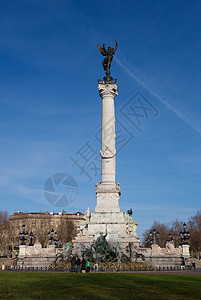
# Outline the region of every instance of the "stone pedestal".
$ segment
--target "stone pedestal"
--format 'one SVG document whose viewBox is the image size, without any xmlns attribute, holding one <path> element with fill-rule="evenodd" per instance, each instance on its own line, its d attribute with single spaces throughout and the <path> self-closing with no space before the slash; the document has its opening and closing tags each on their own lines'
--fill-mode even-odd
<svg viewBox="0 0 201 300">
<path fill-rule="evenodd" d="M 78 243 L 83 243 L 87 245 L 97 239 L 100 234 L 100 232 L 107 233 L 106 239 L 111 242 L 120 242 L 126 245 L 130 242 L 134 242 L 138 248 L 140 241 L 136 233 L 137 226 L 137 222 L 133 221 L 132 218 L 123 212 L 99 212 L 101 213 L 95 212 L 91 212 L 89 217 L 86 214 L 86 219 L 80 227 L 80 231 L 74 241 L 73 240 L 74 245 Z"/>
<path fill-rule="evenodd" d="M 190 256 L 190 251 L 189 250 L 190 246 L 188 244 L 184 245 L 186 244 L 182 245 L 182 253 L 183 257 L 189 258 Z"/>
<path fill-rule="evenodd" d="M 187 244 L 183 244 L 185 245 L 182 245 L 182 255 L 184 259 L 185 263 L 186 266 L 190 265 L 190 253 L 189 248 L 191 247 Z"/>
<path fill-rule="evenodd" d="M 55 248 L 55 245 L 50 245 L 46 248 L 42 248 L 41 244 L 37 242 L 32 246 L 21 245 L 19 248 L 20 248 L 19 255 L 19 259 L 17 263 L 18 266 L 31 267 L 48 267 L 55 259 L 57 250 L 60 250 Z"/>
<path fill-rule="evenodd" d="M 156 243 L 156 245 L 152 244 L 151 248 L 152 250 L 152 254 L 154 255 L 159 254 L 159 247 Z"/>
<path fill-rule="evenodd" d="M 21 256 L 25 256 L 26 254 L 26 247 L 28 246 L 24 245 L 20 245 L 19 248 L 19 258 Z"/>
<path fill-rule="evenodd" d="M 56 251 L 55 245 L 49 245 L 48 247 L 48 251 L 49 255 L 55 255 Z"/>
<path fill-rule="evenodd" d="M 27 256 L 23 258 L 17 262 L 17 265 L 21 267 L 35 267 L 33 268 L 39 267 L 37 268 L 44 267 L 49 267 L 51 263 L 55 261 L 55 255 L 51 255 L 45 256 L 36 255 L 34 256 Z"/>
<path fill-rule="evenodd" d="M 96 190 L 97 204 L 95 210 L 95 212 L 115 212 L 120 212 L 119 202 L 120 194 L 120 189 L 119 184 L 115 184 L 115 186 L 113 186 L 105 185 L 101 183 L 100 185 L 96 184 Z"/>
</svg>

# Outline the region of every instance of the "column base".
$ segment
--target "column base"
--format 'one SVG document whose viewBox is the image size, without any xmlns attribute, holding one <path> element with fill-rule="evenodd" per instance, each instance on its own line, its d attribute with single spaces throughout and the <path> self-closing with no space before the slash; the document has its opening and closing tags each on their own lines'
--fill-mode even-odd
<svg viewBox="0 0 201 300">
<path fill-rule="evenodd" d="M 97 193 L 97 204 L 95 210 L 95 212 L 120 212 L 119 201 L 119 194 L 117 193 Z"/>
<path fill-rule="evenodd" d="M 136 231 L 138 223 L 132 220 L 132 218 L 123 212 L 91 212 L 90 215 L 86 216 L 86 220 L 82 222 L 78 231 L 78 234 L 73 241 L 74 249 L 75 249 L 77 244 L 82 243 L 86 245 L 92 242 L 97 239 L 100 234 L 100 232 L 107 233 L 107 237 L 106 238 L 108 242 L 113 243 L 120 242 L 126 246 L 129 242 L 133 242 L 138 248 L 140 241 L 137 235 Z"/>
<path fill-rule="evenodd" d="M 95 212 L 120 212 L 119 201 L 120 196 L 121 192 L 120 191 L 120 187 L 118 183 L 111 184 L 107 184 L 101 183 L 100 185 L 96 184 L 96 190 L 97 204 L 95 210 Z"/>
</svg>

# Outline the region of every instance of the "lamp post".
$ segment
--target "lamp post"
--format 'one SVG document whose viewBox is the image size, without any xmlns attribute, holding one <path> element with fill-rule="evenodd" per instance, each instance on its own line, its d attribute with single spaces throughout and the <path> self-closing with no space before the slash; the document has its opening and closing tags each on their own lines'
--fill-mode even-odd
<svg viewBox="0 0 201 300">
<path fill-rule="evenodd" d="M 29 236 L 30 237 L 30 241 L 29 246 L 33 246 L 33 233 L 32 230 Z"/>
<path fill-rule="evenodd" d="M 170 232 L 169 234 L 169 237 L 166 242 L 169 242 L 173 243 L 174 241 L 172 236 Z"/>
<path fill-rule="evenodd" d="M 180 239 L 180 245 L 186 245 L 188 244 L 188 240 L 190 236 L 190 232 L 188 231 L 186 231 L 186 223 L 183 223 L 183 226 L 184 230 L 179 233 Z"/>
<path fill-rule="evenodd" d="M 145 242 L 147 246 L 147 248 L 150 248 L 150 243 L 151 245 L 150 240 L 151 239 L 146 239 Z"/>
<path fill-rule="evenodd" d="M 57 232 L 54 232 L 54 230 L 52 228 L 50 232 L 48 232 L 49 240 L 49 245 L 56 245 L 56 242 L 58 242 L 57 238 L 56 240 L 57 234 Z"/>
<path fill-rule="evenodd" d="M 25 224 L 23 224 L 22 227 L 22 232 L 19 233 L 20 241 L 21 239 L 21 245 L 26 245 L 26 239 L 27 241 L 26 236 L 27 238 L 29 234 L 27 233 L 29 232 L 25 232 Z"/>
<path fill-rule="evenodd" d="M 149 234 L 151 238 L 151 240 L 150 240 L 153 245 L 157 245 L 157 238 L 159 237 L 159 233 L 157 230 L 157 233 L 155 229 L 152 230 L 152 232 L 151 230 Z"/>
</svg>

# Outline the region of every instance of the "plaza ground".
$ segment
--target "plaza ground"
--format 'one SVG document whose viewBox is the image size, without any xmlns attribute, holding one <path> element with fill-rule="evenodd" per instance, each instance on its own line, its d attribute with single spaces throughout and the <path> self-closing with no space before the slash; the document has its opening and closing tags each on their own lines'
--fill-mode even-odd
<svg viewBox="0 0 201 300">
<path fill-rule="evenodd" d="M 29 272 L 0 272 L 0 299 L 88 299 L 173 299 L 200 299 L 201 291 L 201 272 L 196 272 L 191 271 L 194 275 L 184 275 L 185 271 L 179 274 L 166 274 L 162 273 L 158 274 L 148 273 L 142 273 L 138 274 L 134 273 L 89 273 L 85 274 L 67 273 L 43 273 Z"/>
</svg>

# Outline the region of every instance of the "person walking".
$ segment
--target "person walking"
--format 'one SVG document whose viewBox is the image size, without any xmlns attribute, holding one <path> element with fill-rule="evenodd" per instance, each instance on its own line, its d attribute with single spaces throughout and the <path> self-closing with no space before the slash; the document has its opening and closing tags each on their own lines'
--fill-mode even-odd
<svg viewBox="0 0 201 300">
<path fill-rule="evenodd" d="M 98 272 L 98 264 L 96 262 L 93 267 L 93 270 L 96 272 Z"/>
<path fill-rule="evenodd" d="M 71 272 L 75 272 L 75 269 L 76 259 L 74 256 L 71 261 Z"/>
<path fill-rule="evenodd" d="M 87 263 L 87 267 L 86 272 L 90 272 L 90 261 L 88 259 Z"/>
<path fill-rule="evenodd" d="M 81 267 L 82 273 L 85 273 L 86 269 L 86 262 L 84 258 L 84 256 L 83 256 L 81 264 Z"/>
<path fill-rule="evenodd" d="M 77 269 L 77 273 L 80 273 L 80 269 L 81 261 L 79 257 L 78 257 L 76 261 Z"/>
</svg>

